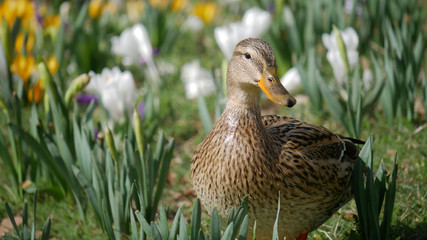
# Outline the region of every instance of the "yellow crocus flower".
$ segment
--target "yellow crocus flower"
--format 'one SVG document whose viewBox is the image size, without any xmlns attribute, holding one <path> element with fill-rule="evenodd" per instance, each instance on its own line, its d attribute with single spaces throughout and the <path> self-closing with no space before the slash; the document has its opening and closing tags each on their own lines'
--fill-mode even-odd
<svg viewBox="0 0 427 240">
<path fill-rule="evenodd" d="M 131 0 L 126 2 L 127 15 L 130 21 L 134 23 L 138 21 L 140 17 L 143 12 L 144 8 L 144 1 Z"/>
<path fill-rule="evenodd" d="M 34 25 L 35 21 L 34 22 L 35 14 L 35 6 L 33 1 L 25 0 L 4 0 L 0 7 L 0 16 L 2 16 L 0 20 L 5 19 L 8 24 L 9 28 L 13 28 L 12 27 L 14 23 L 17 18 L 21 19 L 21 25 L 25 28 L 30 29 Z"/>
<path fill-rule="evenodd" d="M 148 0 L 149 4 L 153 7 L 162 9 L 166 9 L 169 5 L 170 3 L 170 9 L 173 11 L 177 11 L 182 10 L 185 6 L 187 2 L 187 0 L 171 0 L 173 1 L 167 0 Z"/>
<path fill-rule="evenodd" d="M 14 45 L 15 52 L 20 53 L 23 49 L 25 40 L 25 36 L 24 33 L 19 33 L 16 38 L 15 41 L 15 47 Z M 31 52 L 34 45 L 35 40 L 35 36 L 34 33 L 29 33 L 27 36 L 25 48 L 26 53 L 27 52 Z"/>
<path fill-rule="evenodd" d="M 38 103 L 42 98 L 44 94 L 45 89 L 40 78 L 41 77 L 39 77 L 36 84 L 32 86 L 28 89 L 27 96 L 28 101 Z M 49 71 L 51 75 L 54 75 L 57 71 L 58 70 L 59 64 L 55 57 L 51 56 L 47 61 L 46 64 Z"/>
<path fill-rule="evenodd" d="M 10 65 L 11 72 L 17 74 L 23 80 L 24 84 L 27 84 L 28 80 L 31 75 L 36 69 L 35 61 L 33 56 L 30 55 L 26 57 L 22 54 L 18 54 L 13 60 L 11 66 Z"/>
<path fill-rule="evenodd" d="M 185 6 L 187 2 L 187 0 L 173 0 L 171 4 L 171 10 L 176 11 L 178 11 L 182 10 Z"/>
<path fill-rule="evenodd" d="M 30 102 L 34 101 L 36 104 L 43 98 L 44 92 L 44 87 L 40 78 L 39 78 L 34 86 L 31 86 L 27 93 L 27 98 L 29 102 Z"/>
<path fill-rule="evenodd" d="M 89 4 L 89 16 L 92 18 L 97 18 L 101 16 L 105 11 L 106 10 L 111 13 L 114 13 L 116 10 L 116 5 L 112 2 L 105 2 L 102 0 L 91 0 L 91 1 Z"/>
<path fill-rule="evenodd" d="M 209 24 L 214 19 L 216 15 L 218 10 L 216 5 L 212 2 L 197 2 L 192 11 L 192 13 L 200 18 L 205 24 Z"/>
<path fill-rule="evenodd" d="M 43 26 L 44 28 L 48 28 L 54 26 L 52 27 L 59 28 L 60 26 L 61 20 L 60 16 L 56 15 L 49 15 L 51 16 L 44 17 L 43 20 Z"/>
<path fill-rule="evenodd" d="M 54 56 L 50 56 L 47 62 L 46 63 L 50 73 L 52 74 L 50 75 L 54 75 L 57 71 L 59 67 L 59 63 L 58 62 Z"/>
</svg>

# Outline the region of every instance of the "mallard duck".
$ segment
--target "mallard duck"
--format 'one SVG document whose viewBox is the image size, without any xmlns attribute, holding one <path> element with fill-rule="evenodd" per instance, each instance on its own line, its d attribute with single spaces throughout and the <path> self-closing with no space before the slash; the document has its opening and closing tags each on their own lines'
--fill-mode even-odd
<svg viewBox="0 0 427 240">
<path fill-rule="evenodd" d="M 271 239 L 278 206 L 279 191 L 281 195 L 281 201 L 278 228 L 280 239 L 306 239 L 308 233 L 318 227 L 352 197 L 351 179 L 353 166 L 358 154 L 359 150 L 353 139 L 345 138 L 322 127 L 309 124 L 290 117 L 271 115 L 262 117 L 258 101 L 260 88 L 274 102 L 283 106 L 292 107 L 297 102 L 280 82 L 276 72 L 277 68 L 275 57 L 271 45 L 260 39 L 249 38 L 238 43 L 230 60 L 227 72 L 227 103 L 224 111 L 202 143 L 197 147 L 191 161 L 192 180 L 196 192 L 202 203 L 210 213 L 214 208 L 225 218 L 232 207 L 238 207 L 245 196 L 249 196 L 249 220 L 251 224 L 256 220 L 256 239 Z"/>
</svg>

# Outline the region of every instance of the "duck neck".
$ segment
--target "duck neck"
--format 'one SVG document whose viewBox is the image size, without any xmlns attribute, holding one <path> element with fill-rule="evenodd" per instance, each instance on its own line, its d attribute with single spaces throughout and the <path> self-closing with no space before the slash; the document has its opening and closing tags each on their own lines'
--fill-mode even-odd
<svg viewBox="0 0 427 240">
<path fill-rule="evenodd" d="M 248 89 L 244 89 L 244 87 L 230 86 L 228 86 L 228 98 L 226 107 L 230 109 L 242 110 L 246 110 L 255 114 L 259 116 L 261 116 L 260 108 L 258 103 L 259 89 L 254 88 L 250 86 Z"/>
<path fill-rule="evenodd" d="M 246 90 L 236 91 L 236 88 L 231 95 L 229 95 L 225 111 L 224 112 L 225 121 L 227 122 L 228 128 L 232 131 L 239 129 L 245 126 L 251 129 L 255 132 L 257 136 L 264 136 L 264 139 L 268 137 L 263 135 L 268 135 L 264 126 L 262 122 L 260 107 L 258 101 L 258 97 L 259 91 L 253 91 L 253 92 Z"/>
</svg>

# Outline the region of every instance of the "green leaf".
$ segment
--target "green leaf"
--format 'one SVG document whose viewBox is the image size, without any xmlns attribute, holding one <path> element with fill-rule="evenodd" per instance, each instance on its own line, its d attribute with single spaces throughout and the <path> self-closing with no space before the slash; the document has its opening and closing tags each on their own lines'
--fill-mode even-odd
<svg viewBox="0 0 427 240">
<path fill-rule="evenodd" d="M 89 2 L 85 2 L 81 7 L 76 20 L 74 23 L 74 27 L 76 32 L 81 28 L 86 20 L 89 11 L 88 10 Z"/>
<path fill-rule="evenodd" d="M 133 240 L 137 240 L 139 239 L 138 234 L 138 230 L 136 224 L 135 218 L 133 210 L 131 206 L 129 206 L 130 212 L 130 221 L 131 231 L 131 235 Z"/>
<path fill-rule="evenodd" d="M 11 222 L 18 236 L 20 235 L 19 232 L 19 230 L 15 221 L 13 213 L 10 207 L 6 201 L 5 203 L 5 207 L 10 220 L 11 220 Z"/>
<path fill-rule="evenodd" d="M 180 221 L 179 234 L 178 239 L 187 240 L 188 240 L 188 236 L 187 227 L 185 222 L 185 218 L 183 214 L 181 213 Z"/>
<path fill-rule="evenodd" d="M 181 217 L 184 206 L 185 205 L 181 205 L 181 206 L 176 213 L 173 221 L 171 227 L 169 236 L 169 240 L 175 240 L 177 238 L 179 227 L 180 217 Z"/>
<path fill-rule="evenodd" d="M 224 232 L 223 237 L 222 235 L 221 240 L 231 240 L 233 239 L 232 234 L 233 236 L 234 223 L 232 222 L 230 223 L 229 223 L 225 231 Z"/>
<path fill-rule="evenodd" d="M 366 177 L 366 187 L 368 203 L 368 207 L 369 229 L 369 239 L 381 239 L 380 237 L 379 226 L 379 218 L 378 205 L 377 192 L 374 185 L 373 178 L 372 165 L 368 166 Z M 372 155 L 370 155 L 371 159 L 368 161 L 372 162 Z"/>
<path fill-rule="evenodd" d="M 4 160 L 3 161 L 5 165 L 9 170 L 8 172 L 12 177 L 14 181 L 13 185 L 14 184 L 15 184 L 17 188 L 20 182 L 20 181 L 18 177 L 18 173 L 16 172 L 20 169 L 15 168 L 12 158 L 9 153 L 8 147 L 5 141 L 4 140 L 2 132 L 0 132 L 0 158 Z"/>
<path fill-rule="evenodd" d="M 164 151 L 163 157 L 161 161 L 159 178 L 157 180 L 156 188 L 154 198 L 153 207 L 156 209 L 161 198 L 164 188 L 166 184 L 169 173 L 170 166 L 173 155 L 174 148 L 175 144 L 175 140 L 173 140 L 169 142 Z"/>
<path fill-rule="evenodd" d="M 50 218 L 47 218 L 46 222 L 44 224 L 42 232 L 42 236 L 41 239 L 44 240 L 48 240 L 49 238 L 50 232 L 51 222 Z"/>
<path fill-rule="evenodd" d="M 64 42 L 65 34 L 65 29 L 64 31 L 65 26 L 65 22 L 61 19 L 61 21 L 59 29 L 56 35 L 57 36 L 55 42 L 55 57 L 58 62 L 59 66 L 60 69 L 62 65 L 64 57 L 64 50 L 65 40 Z"/>
<path fill-rule="evenodd" d="M 394 32 L 393 29 L 391 22 L 388 19 L 385 23 L 387 34 L 386 36 L 391 45 L 394 50 L 394 52 L 399 59 L 402 59 L 402 47 L 396 35 L 398 35 L 397 32 Z"/>
<path fill-rule="evenodd" d="M 109 238 L 113 240 L 116 239 L 114 233 L 114 231 L 112 227 L 112 223 L 109 214 L 106 204 L 105 199 L 102 199 L 101 202 L 102 214 L 102 218 L 104 229 L 105 230 L 106 230 L 109 237 Z"/>
<path fill-rule="evenodd" d="M 162 240 L 163 238 L 158 227 L 157 227 L 155 223 L 151 223 L 151 229 L 153 236 L 153 238 L 151 239 L 158 240 Z"/>
<path fill-rule="evenodd" d="M 354 196 L 356 204 L 361 230 L 365 237 L 365 239 L 369 239 L 367 233 L 368 227 L 369 227 L 368 223 L 367 202 L 367 197 L 365 191 L 364 175 L 365 161 L 359 157 L 354 165 L 353 170 L 353 188 Z"/>
<path fill-rule="evenodd" d="M 24 131 L 19 127 L 13 124 L 9 125 L 13 132 L 20 136 L 20 137 L 39 157 L 50 171 L 55 177 L 61 185 L 63 189 L 67 189 L 67 182 L 71 179 L 66 179 L 63 174 L 65 170 L 66 172 L 65 166 L 58 166 L 55 160 L 48 150 L 29 134 Z"/>
<path fill-rule="evenodd" d="M 210 235 L 212 240 L 220 240 L 221 234 L 221 220 L 218 214 L 218 212 L 216 208 L 214 208 L 211 215 L 211 224 Z"/>
<path fill-rule="evenodd" d="M 317 79 L 318 79 L 319 84 L 318 85 L 325 101 L 329 107 L 330 110 L 334 117 L 340 121 L 348 132 L 349 132 L 350 128 L 348 124 L 347 117 L 346 118 L 347 112 L 345 107 L 345 103 L 340 99 L 332 92 L 324 81 L 322 77 L 319 75 Z"/>
<path fill-rule="evenodd" d="M 386 172 L 383 162 L 382 160 L 379 166 L 375 175 L 375 187 L 378 193 L 378 212 L 381 212 L 382 205 L 384 201 L 384 198 L 386 190 Z"/>
<path fill-rule="evenodd" d="M 198 103 L 199 115 L 202 122 L 203 129 L 206 135 L 207 134 L 210 132 L 210 131 L 213 125 L 212 122 L 204 97 L 200 94 L 198 96 Z"/>
<path fill-rule="evenodd" d="M 197 198 L 195 203 L 193 207 L 193 209 L 191 221 L 191 240 L 198 240 L 199 230 L 201 226 L 201 207 L 200 200 Z"/>
<path fill-rule="evenodd" d="M 240 231 L 239 235 L 238 240 L 246 240 L 247 238 L 248 231 L 249 227 L 249 219 L 247 214 L 244 218 L 240 228 Z"/>
<path fill-rule="evenodd" d="M 163 239 L 169 239 L 169 233 L 168 222 L 166 214 L 166 211 L 162 204 L 162 206 L 160 207 L 159 222 L 159 226 L 162 238 Z"/>
<path fill-rule="evenodd" d="M 142 227 L 143 231 L 147 234 L 148 237 L 152 239 L 153 237 L 152 229 L 150 225 L 140 211 L 136 211 L 135 214 Z"/>
<path fill-rule="evenodd" d="M 391 220 L 392 222 L 393 211 L 395 199 L 396 187 L 396 182 L 398 170 L 397 157 L 397 153 L 395 156 L 391 181 L 386 192 L 386 197 L 384 209 L 384 213 L 383 220 L 381 224 L 381 237 L 384 239 L 389 239 Z"/>
<path fill-rule="evenodd" d="M 372 50 L 370 53 L 372 62 L 374 66 L 375 72 L 375 76 L 374 81 L 375 83 L 373 87 L 366 95 L 364 98 L 362 112 L 365 112 L 364 113 L 368 111 L 372 108 L 372 106 L 376 104 L 383 91 L 385 84 L 385 78 L 379 65 L 377 61 L 373 55 Z"/>
</svg>

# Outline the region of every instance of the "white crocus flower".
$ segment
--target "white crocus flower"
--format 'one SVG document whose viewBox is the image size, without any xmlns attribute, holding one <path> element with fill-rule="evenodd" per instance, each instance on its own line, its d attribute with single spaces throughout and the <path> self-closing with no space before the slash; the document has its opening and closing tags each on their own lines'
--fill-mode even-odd
<svg viewBox="0 0 427 240">
<path fill-rule="evenodd" d="M 136 92 L 134 80 L 132 74 L 128 71 L 121 72 L 121 71 L 117 66 L 112 69 L 104 68 L 100 74 L 95 74 L 94 72 L 90 72 L 91 79 L 85 90 L 96 94 L 101 97 L 102 104 L 108 112 L 112 121 L 122 121 L 127 113 L 131 114 L 133 110 Z"/>
<path fill-rule="evenodd" d="M 186 98 L 191 99 L 197 98 L 199 94 L 205 96 L 211 94 L 216 90 L 212 74 L 207 70 L 201 67 L 199 60 L 195 60 L 191 62 L 184 65 L 181 70 L 181 78 L 185 85 Z"/>
<path fill-rule="evenodd" d="M 294 67 L 290 69 L 282 76 L 281 81 L 281 82 L 289 92 L 298 90 L 299 87 L 300 89 L 301 83 L 301 78 L 297 69 L 297 68 Z"/>
<path fill-rule="evenodd" d="M 198 17 L 194 15 L 189 15 L 182 25 L 182 29 L 184 30 L 188 30 L 193 32 L 197 32 L 201 30 L 202 29 L 204 24 L 202 20 Z"/>
<path fill-rule="evenodd" d="M 214 31 L 215 39 L 221 50 L 228 60 L 231 59 L 232 54 L 234 49 L 238 42 L 244 39 L 251 37 L 258 38 L 262 36 L 269 28 L 271 24 L 271 17 L 269 12 L 261 9 L 257 7 L 254 7 L 246 11 L 241 22 L 235 22 L 228 25 L 229 26 L 216 27 Z"/>
<path fill-rule="evenodd" d="M 327 58 L 331 65 L 333 69 L 334 75 L 337 81 L 341 84 L 343 84 L 346 74 L 346 70 L 344 61 L 339 51 L 336 38 L 333 31 L 331 34 L 322 34 L 322 41 L 325 46 L 328 50 L 327 54 Z M 356 31 L 350 27 L 343 31 L 340 30 L 342 39 L 344 43 L 346 49 L 346 53 L 349 65 L 350 71 L 356 66 L 359 61 L 359 55 L 357 49 L 359 41 Z"/>
<path fill-rule="evenodd" d="M 112 44 L 112 52 L 115 54 L 123 57 L 122 62 L 125 66 L 141 64 L 142 63 L 146 63 L 148 67 L 148 73 L 149 77 L 156 81 L 159 79 L 157 67 L 155 66 L 153 58 L 153 49 L 146 29 L 144 25 L 138 23 L 132 27 L 124 30 L 119 37 L 115 36 L 111 38 Z"/>
</svg>

